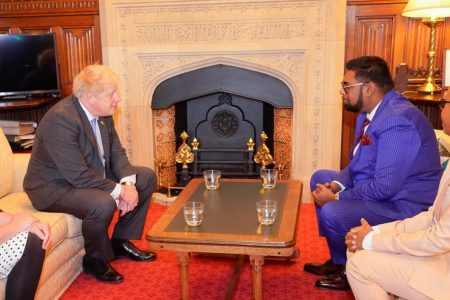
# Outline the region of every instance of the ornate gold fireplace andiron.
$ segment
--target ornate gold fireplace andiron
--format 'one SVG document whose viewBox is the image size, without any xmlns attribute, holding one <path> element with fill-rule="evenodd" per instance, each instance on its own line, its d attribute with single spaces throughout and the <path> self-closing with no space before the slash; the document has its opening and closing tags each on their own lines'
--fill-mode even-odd
<svg viewBox="0 0 450 300">
<path fill-rule="evenodd" d="M 184 130 L 180 136 L 182 139 L 182 145 L 180 145 L 178 149 L 175 157 L 177 163 L 183 163 L 182 168 L 184 169 L 188 169 L 188 164 L 192 163 L 194 160 L 194 155 L 186 141 L 189 136 L 186 132 Z"/>
<path fill-rule="evenodd" d="M 195 136 L 191 144 L 192 146 L 192 150 L 198 150 L 199 144 L 200 144 L 196 137 Z"/>
<path fill-rule="evenodd" d="M 273 158 L 268 147 L 266 146 L 265 142 L 268 138 L 265 132 L 263 130 L 260 136 L 262 143 L 263 144 L 259 147 L 257 152 L 254 158 L 254 161 L 259 164 L 260 164 L 262 169 L 266 168 L 266 166 L 274 163 Z"/>
<path fill-rule="evenodd" d="M 246 143 L 247 147 L 248 152 L 249 151 L 252 151 L 252 153 L 254 149 L 255 143 L 252 138 L 249 138 L 248 142 Z"/>
<path fill-rule="evenodd" d="M 182 139 L 182 145 L 180 145 L 178 149 L 176 154 L 175 159 L 177 163 L 182 163 L 182 170 L 179 183 L 180 185 L 184 186 L 189 182 L 190 178 L 188 171 L 188 164 L 192 163 L 193 162 L 195 157 L 194 154 L 189 146 L 186 142 L 186 141 L 189 136 L 186 131 L 183 131 L 181 135 L 180 136 Z"/>
</svg>

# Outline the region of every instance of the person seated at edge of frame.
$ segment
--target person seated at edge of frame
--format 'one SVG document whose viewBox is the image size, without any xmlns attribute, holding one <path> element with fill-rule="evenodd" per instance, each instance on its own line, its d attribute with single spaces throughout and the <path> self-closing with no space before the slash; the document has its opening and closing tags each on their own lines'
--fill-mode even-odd
<svg viewBox="0 0 450 300">
<path fill-rule="evenodd" d="M 156 176 L 150 168 L 131 165 L 121 144 L 115 128 L 112 116 L 121 100 L 118 91 L 118 76 L 106 65 L 91 65 L 86 67 L 73 79 L 73 95 L 61 100 L 45 114 L 37 128 L 31 158 L 24 181 L 24 188 L 36 209 L 43 211 L 68 213 L 82 220 L 82 233 L 86 255 L 83 258 L 83 269 L 85 273 L 92 275 L 99 281 L 109 283 L 120 283 L 124 278 L 110 265 L 109 261 L 118 257 L 127 257 L 136 261 L 150 261 L 156 259 L 156 254 L 150 251 L 139 249 L 128 240 L 132 239 L 139 240 L 142 234 L 151 196 L 156 184 Z M 120 212 L 110 240 L 108 233 L 108 229 L 117 208 Z"/>
<path fill-rule="evenodd" d="M 344 76 L 340 92 L 346 110 L 359 113 L 356 123 L 356 134 L 349 164 L 340 172 L 332 170 L 318 170 L 312 175 L 310 186 L 315 205 L 320 235 L 325 237 L 332 258 L 324 263 L 308 263 L 304 265 L 304 271 L 322 276 L 315 284 L 317 288 L 337 290 L 350 290 L 345 273 L 346 253 L 345 236 L 349 229 L 360 224 L 360 220 L 363 216 L 373 225 L 407 218 L 427 209 L 436 195 L 442 172 L 437 141 L 432 126 L 423 113 L 418 110 L 413 104 L 393 89 L 393 83 L 387 63 L 381 58 L 373 56 L 364 56 L 346 62 Z"/>
<path fill-rule="evenodd" d="M 23 212 L 12 215 L 0 209 L 0 278 L 7 278 L 5 293 L 5 299 L 10 300 L 33 300 L 37 289 L 45 256 L 45 252 L 50 240 L 50 230 L 48 224 L 40 222 L 29 213 Z"/>
<path fill-rule="evenodd" d="M 434 204 L 428 210 L 413 217 L 372 227 L 363 218 L 360 226 L 351 229 L 345 240 L 348 250 L 347 273 L 348 279 L 356 299 L 391 299 L 388 293 L 393 294 L 405 299 L 449 299 L 450 291 L 450 172 L 447 159 L 443 164 L 444 172 Z M 450 136 L 450 92 L 446 98 L 440 100 L 441 112 L 444 133 Z"/>
</svg>

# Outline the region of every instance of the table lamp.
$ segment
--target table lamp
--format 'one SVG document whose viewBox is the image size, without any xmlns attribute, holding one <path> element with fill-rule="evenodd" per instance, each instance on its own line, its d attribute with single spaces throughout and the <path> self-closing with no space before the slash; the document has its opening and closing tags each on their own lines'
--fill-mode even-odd
<svg viewBox="0 0 450 300">
<path fill-rule="evenodd" d="M 422 18 L 422 22 L 431 28 L 430 37 L 430 48 L 427 55 L 429 59 L 428 71 L 428 75 L 425 82 L 417 88 L 419 92 L 431 93 L 440 91 L 441 89 L 435 82 L 433 75 L 434 71 L 434 62 L 436 55 L 435 47 L 436 33 L 436 28 L 439 24 L 439 22 L 443 22 L 445 17 L 450 16 L 450 0 L 409 0 L 402 13 L 402 16 L 414 18 Z"/>
</svg>

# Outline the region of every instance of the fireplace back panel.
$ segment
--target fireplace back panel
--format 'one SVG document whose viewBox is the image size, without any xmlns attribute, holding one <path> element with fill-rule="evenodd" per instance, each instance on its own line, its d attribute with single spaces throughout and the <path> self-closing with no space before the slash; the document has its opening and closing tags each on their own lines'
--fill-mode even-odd
<svg viewBox="0 0 450 300">
<path fill-rule="evenodd" d="M 185 129 L 189 136 L 189 145 L 195 136 L 200 143 L 197 158 L 205 162 L 198 166 L 198 171 L 212 168 L 221 170 L 225 177 L 245 176 L 250 177 L 256 176 L 259 171 L 259 166 L 255 166 L 248 153 L 246 144 L 251 137 L 255 143 L 255 152 L 262 143 L 259 136 L 263 130 L 269 138 L 265 143 L 273 153 L 273 140 L 274 108 L 269 104 L 261 101 L 227 93 L 217 92 L 179 103 L 175 107 L 176 111 L 175 132 L 178 137 Z M 192 166 L 189 167 L 192 176 L 200 175 L 192 172 Z M 177 140 L 177 147 L 181 145 L 181 140 Z"/>
</svg>

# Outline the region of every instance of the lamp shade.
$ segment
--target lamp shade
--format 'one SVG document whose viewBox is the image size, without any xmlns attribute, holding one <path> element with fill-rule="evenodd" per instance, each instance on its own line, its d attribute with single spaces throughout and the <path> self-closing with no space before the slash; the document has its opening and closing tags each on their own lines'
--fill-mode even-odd
<svg viewBox="0 0 450 300">
<path fill-rule="evenodd" d="M 417 18 L 433 18 L 446 17 L 450 16 L 450 0 L 409 0 L 408 3 L 401 14 L 406 17 Z"/>
</svg>

